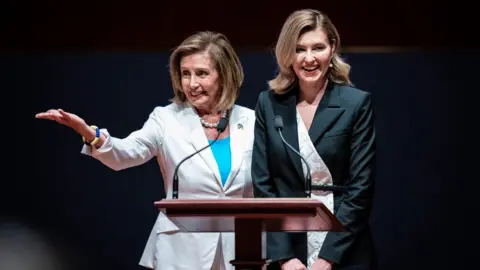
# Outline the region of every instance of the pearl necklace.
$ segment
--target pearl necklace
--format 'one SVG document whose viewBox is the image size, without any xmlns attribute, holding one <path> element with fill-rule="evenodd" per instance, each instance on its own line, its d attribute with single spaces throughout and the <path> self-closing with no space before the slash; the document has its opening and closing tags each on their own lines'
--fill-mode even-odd
<svg viewBox="0 0 480 270">
<path fill-rule="evenodd" d="M 214 123 L 208 122 L 203 119 L 200 117 L 199 116 L 201 124 L 205 127 L 210 128 L 216 128 L 218 125 L 220 120 L 219 120 Z M 224 112 L 222 116 L 223 117 L 227 116 L 226 115 L 226 112 Z"/>
</svg>

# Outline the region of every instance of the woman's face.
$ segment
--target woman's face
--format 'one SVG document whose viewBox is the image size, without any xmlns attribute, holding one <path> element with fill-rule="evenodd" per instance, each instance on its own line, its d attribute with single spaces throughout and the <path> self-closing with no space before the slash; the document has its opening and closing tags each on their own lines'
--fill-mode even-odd
<svg viewBox="0 0 480 270">
<path fill-rule="evenodd" d="M 215 64 L 207 52 L 200 52 L 194 54 L 188 55 L 181 58 L 180 63 L 181 84 L 184 93 L 189 103 L 193 105 L 197 109 L 209 113 L 215 106 L 219 96 L 220 82 L 219 75 L 215 67 Z"/>
<path fill-rule="evenodd" d="M 300 36 L 298 42 L 297 42 L 295 58 L 293 65 L 293 69 L 301 84 L 302 83 L 315 83 L 324 79 L 329 68 L 334 49 L 329 42 L 326 33 L 321 29 L 317 28 L 317 29 L 306 32 Z"/>
</svg>

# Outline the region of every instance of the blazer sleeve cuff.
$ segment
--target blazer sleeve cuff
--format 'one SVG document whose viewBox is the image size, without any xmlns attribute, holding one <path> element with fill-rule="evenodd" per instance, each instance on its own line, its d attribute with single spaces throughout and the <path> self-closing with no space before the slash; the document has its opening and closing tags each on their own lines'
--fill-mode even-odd
<svg viewBox="0 0 480 270">
<path fill-rule="evenodd" d="M 335 264 L 339 264 L 340 263 L 342 254 L 339 252 L 334 251 L 336 250 L 331 249 L 327 250 L 326 248 L 325 250 L 321 250 L 318 256 L 318 258 L 324 259 Z"/>
<path fill-rule="evenodd" d="M 295 257 L 288 234 L 284 232 L 268 232 L 267 235 L 267 257 L 272 263 L 276 263 L 282 260 L 290 259 Z"/>
<path fill-rule="evenodd" d="M 93 146 L 84 145 L 81 150 L 81 153 L 86 155 L 95 157 L 102 154 L 103 153 L 109 152 L 113 147 L 113 143 L 110 135 L 107 129 L 101 129 L 100 132 L 105 135 L 106 139 L 101 147 L 97 149 L 92 145 Z"/>
</svg>

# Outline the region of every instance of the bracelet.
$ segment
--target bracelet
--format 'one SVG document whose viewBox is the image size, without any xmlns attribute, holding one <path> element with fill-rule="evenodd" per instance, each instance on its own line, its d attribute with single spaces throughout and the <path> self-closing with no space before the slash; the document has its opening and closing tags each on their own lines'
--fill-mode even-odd
<svg viewBox="0 0 480 270">
<path fill-rule="evenodd" d="M 97 126 L 91 125 L 93 126 L 89 126 L 96 131 L 96 134 L 94 139 L 90 142 L 89 142 L 85 139 L 86 138 L 82 136 L 82 139 L 85 144 L 91 146 L 91 145 L 95 145 L 98 141 L 100 138 L 100 130 Z"/>
</svg>

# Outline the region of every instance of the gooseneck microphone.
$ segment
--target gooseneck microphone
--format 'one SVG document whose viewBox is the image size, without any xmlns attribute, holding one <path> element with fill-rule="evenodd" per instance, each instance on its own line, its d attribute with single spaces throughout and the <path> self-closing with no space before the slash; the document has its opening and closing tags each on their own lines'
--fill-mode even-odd
<svg viewBox="0 0 480 270">
<path fill-rule="evenodd" d="M 330 185 L 314 185 L 312 188 L 312 182 L 311 169 L 309 165 L 301 153 L 300 153 L 289 144 L 284 138 L 282 133 L 283 127 L 283 119 L 281 115 L 276 115 L 274 119 L 274 125 L 276 130 L 278 131 L 283 143 L 295 153 L 299 156 L 306 166 L 307 168 L 305 188 L 305 192 L 308 198 L 312 197 L 311 196 L 312 189 L 315 190 L 329 191 L 340 192 L 348 191 L 349 187 Z"/>
<path fill-rule="evenodd" d="M 309 165 L 301 153 L 300 153 L 295 149 L 284 139 L 282 131 L 283 129 L 283 120 L 282 116 L 278 115 L 276 115 L 274 121 L 274 125 L 277 131 L 278 131 L 283 143 L 299 156 L 306 166 L 307 168 L 306 180 L 305 187 L 305 192 L 308 198 L 312 197 L 311 196 L 311 185 L 312 179 L 311 174 L 311 170 Z"/>
<path fill-rule="evenodd" d="M 176 167 L 174 173 L 173 178 L 172 199 L 178 199 L 178 184 L 179 180 L 178 175 L 178 171 L 181 164 L 190 158 L 204 150 L 212 145 L 217 141 L 219 137 L 225 130 L 227 126 L 228 122 L 226 116 L 222 116 L 222 117 L 219 121 L 216 128 L 218 132 L 218 133 L 215 139 L 209 144 L 181 160 Z"/>
</svg>

